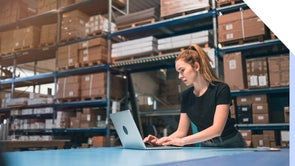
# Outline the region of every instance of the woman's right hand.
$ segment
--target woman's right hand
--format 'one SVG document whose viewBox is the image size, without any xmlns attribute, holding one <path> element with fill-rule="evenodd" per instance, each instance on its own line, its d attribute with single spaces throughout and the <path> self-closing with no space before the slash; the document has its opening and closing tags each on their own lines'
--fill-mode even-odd
<svg viewBox="0 0 295 166">
<path fill-rule="evenodd" d="M 145 142 L 143 143 L 147 143 L 153 146 L 160 146 L 157 144 L 158 138 L 156 136 L 152 135 L 147 135 L 149 136 L 145 137 L 143 141 Z"/>
</svg>

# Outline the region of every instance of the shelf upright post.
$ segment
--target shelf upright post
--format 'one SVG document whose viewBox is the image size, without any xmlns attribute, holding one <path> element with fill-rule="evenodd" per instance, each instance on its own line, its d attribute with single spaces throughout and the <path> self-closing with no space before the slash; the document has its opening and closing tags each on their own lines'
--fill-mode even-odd
<svg viewBox="0 0 295 166">
<path fill-rule="evenodd" d="M 212 20 L 213 18 L 213 35 L 214 53 L 215 69 L 216 75 L 220 77 L 222 73 L 221 74 L 220 67 L 219 61 L 220 62 L 219 58 L 218 41 L 218 26 L 217 17 L 216 4 L 215 0 L 211 0 L 212 9 L 213 13 Z"/>
<path fill-rule="evenodd" d="M 13 99 L 14 95 L 15 89 L 15 85 L 16 71 L 16 67 L 17 63 L 16 60 L 17 56 L 18 55 L 14 54 L 13 65 L 12 79 L 11 88 L 11 96 Z"/>
</svg>

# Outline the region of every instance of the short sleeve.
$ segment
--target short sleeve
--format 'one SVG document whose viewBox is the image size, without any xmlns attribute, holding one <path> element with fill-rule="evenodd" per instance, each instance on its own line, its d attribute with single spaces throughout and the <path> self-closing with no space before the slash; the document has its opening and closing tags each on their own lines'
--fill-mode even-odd
<svg viewBox="0 0 295 166">
<path fill-rule="evenodd" d="M 220 83 L 218 87 L 217 93 L 216 96 L 216 105 L 223 104 L 230 104 L 231 102 L 231 98 L 230 89 L 228 85 L 224 83 Z"/>
</svg>

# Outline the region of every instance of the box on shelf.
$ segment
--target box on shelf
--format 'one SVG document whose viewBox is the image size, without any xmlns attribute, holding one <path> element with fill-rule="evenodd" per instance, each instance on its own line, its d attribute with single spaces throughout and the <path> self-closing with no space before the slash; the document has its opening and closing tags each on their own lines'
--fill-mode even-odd
<svg viewBox="0 0 295 166">
<path fill-rule="evenodd" d="M 180 0 L 161 0 L 160 6 L 161 8 L 161 17 L 166 17 L 176 15 L 180 16 L 181 15 L 184 13 L 200 11 L 209 10 L 210 6 L 210 4 L 209 0 L 188 0 L 184 1 Z"/>
<path fill-rule="evenodd" d="M 58 78 L 58 99 L 62 99 L 60 100 L 67 99 L 79 99 L 80 97 L 80 92 L 81 94 L 80 87 L 81 77 L 79 76 L 70 76 L 66 77 Z"/>
<path fill-rule="evenodd" d="M 21 50 L 31 48 L 36 48 L 39 46 L 40 40 L 40 28 L 35 26 L 29 26 L 24 28 L 18 29 L 17 28 L 14 32 L 14 50 Z"/>
<path fill-rule="evenodd" d="M 105 99 L 107 94 L 107 76 L 105 72 L 100 72 L 102 73 L 98 73 L 83 75 L 81 77 L 81 97 L 85 99 L 92 98 L 101 98 Z M 125 95 L 125 81 L 123 78 L 113 75 L 111 75 L 111 79 L 110 79 L 112 87 L 110 90 L 110 98 L 113 99 L 122 99 Z"/>
<path fill-rule="evenodd" d="M 268 57 L 269 76 L 269 81 L 270 87 L 276 87 L 289 86 L 289 81 L 290 83 L 289 76 L 289 72 L 290 68 L 289 63 L 289 56 L 282 55 L 280 56 Z"/>
<path fill-rule="evenodd" d="M 285 123 L 289 123 L 290 121 L 290 111 L 289 106 L 285 106 L 287 107 L 284 107 L 284 119 Z"/>
<path fill-rule="evenodd" d="M 74 10 L 69 12 L 63 13 L 62 17 L 61 30 L 61 35 L 60 40 L 63 41 L 68 41 L 86 37 L 85 30 L 85 25 L 87 21 L 88 23 L 89 18 L 90 17 L 86 14 L 78 10 Z"/>
<path fill-rule="evenodd" d="M 43 46 L 53 45 L 56 44 L 57 30 L 57 25 L 55 22 L 54 24 L 50 24 L 44 25 L 41 26 L 40 45 Z"/>
<path fill-rule="evenodd" d="M 247 88 L 246 77 L 245 67 L 245 63 L 241 52 L 237 52 L 233 53 L 226 54 L 223 56 L 224 70 L 224 81 L 229 85 L 231 90 L 242 90 Z"/>
<path fill-rule="evenodd" d="M 58 4 L 56 3 L 59 1 L 53 0 L 38 0 L 37 3 L 37 13 L 39 14 L 47 12 L 51 10 L 57 9 L 58 8 Z"/>
<path fill-rule="evenodd" d="M 148 36 L 143 38 L 126 41 L 112 44 L 112 55 L 111 55 L 113 59 L 120 59 L 144 56 L 149 56 L 153 55 L 158 51 L 157 48 L 158 43 L 156 38 L 152 36 Z"/>
<path fill-rule="evenodd" d="M 73 67 L 78 67 L 79 65 L 79 58 L 78 54 L 79 44 L 75 43 L 76 44 L 72 44 L 65 46 L 59 47 L 58 50 L 57 61 L 57 65 L 58 69 L 67 69 Z"/>
<path fill-rule="evenodd" d="M 218 36 L 219 42 L 224 44 L 225 43 L 234 41 L 238 41 L 239 43 L 247 40 L 256 37 L 265 37 L 266 35 L 266 28 L 264 24 L 251 9 L 245 9 L 247 10 L 242 10 L 240 11 L 222 15 L 218 16 L 218 30 L 219 34 Z"/>
<path fill-rule="evenodd" d="M 31 9 L 29 5 L 21 0 L 11 0 L 9 1 L 1 1 L 0 16 L 0 25 L 3 25 L 15 22 L 18 20 L 31 16 L 34 14 L 35 14 Z"/>
<path fill-rule="evenodd" d="M 259 147 L 268 147 L 270 146 L 268 137 L 264 137 L 264 135 L 260 134 L 262 135 L 252 135 L 252 145 L 254 148 Z"/>
<path fill-rule="evenodd" d="M 268 67 L 266 58 L 253 58 L 251 59 L 247 59 L 246 62 L 247 74 L 248 88 L 268 88 L 269 86 Z"/>
<path fill-rule="evenodd" d="M 97 15 L 93 16 L 90 16 L 89 20 L 85 25 L 85 31 L 86 35 L 90 36 L 99 35 L 97 34 L 102 34 L 109 31 L 109 20 L 103 16 L 101 15 Z M 115 32 L 116 28 L 116 23 L 115 25 L 112 21 L 110 30 L 111 32 Z"/>
<path fill-rule="evenodd" d="M 106 39 L 102 38 L 94 38 L 96 39 L 91 39 L 91 40 L 79 43 L 79 51 L 78 49 L 79 62 L 81 65 L 82 66 L 96 64 L 102 64 L 107 63 L 108 54 L 107 51 L 107 43 Z"/>
<path fill-rule="evenodd" d="M 267 113 L 253 113 L 252 118 L 253 116 L 253 123 L 256 124 L 265 124 L 269 123 L 269 114 Z"/>
<path fill-rule="evenodd" d="M 14 50 L 14 41 L 15 39 L 11 36 L 14 36 L 14 30 L 8 30 L 10 31 L 6 31 L 2 33 L 1 38 L 1 54 L 5 54 L 12 53 Z"/>
</svg>

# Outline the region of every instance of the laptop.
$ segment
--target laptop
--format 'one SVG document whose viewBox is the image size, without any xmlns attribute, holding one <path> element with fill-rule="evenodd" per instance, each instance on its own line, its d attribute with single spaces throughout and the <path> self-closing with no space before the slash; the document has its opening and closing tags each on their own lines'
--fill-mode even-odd
<svg viewBox="0 0 295 166">
<path fill-rule="evenodd" d="M 117 133 L 119 137 L 123 147 L 129 149 L 178 149 L 182 147 L 174 146 L 148 146 L 144 143 L 141 135 L 136 125 L 130 110 L 126 110 L 118 112 L 109 115 L 113 123 Z"/>
</svg>

